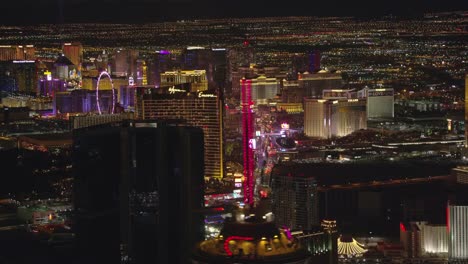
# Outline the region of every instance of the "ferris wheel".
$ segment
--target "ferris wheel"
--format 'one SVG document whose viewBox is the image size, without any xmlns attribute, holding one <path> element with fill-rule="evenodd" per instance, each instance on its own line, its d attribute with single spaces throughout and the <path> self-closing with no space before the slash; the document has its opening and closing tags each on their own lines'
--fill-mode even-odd
<svg viewBox="0 0 468 264">
<path fill-rule="evenodd" d="M 97 81 L 96 94 L 96 101 L 98 112 L 100 115 L 102 114 L 100 101 L 99 92 L 99 87 L 101 79 L 103 76 L 107 76 L 111 82 L 112 96 L 111 114 L 115 113 L 114 112 L 115 106 L 115 93 L 113 81 L 111 77 L 107 71 L 104 71 L 100 73 L 100 74 Z"/>
</svg>

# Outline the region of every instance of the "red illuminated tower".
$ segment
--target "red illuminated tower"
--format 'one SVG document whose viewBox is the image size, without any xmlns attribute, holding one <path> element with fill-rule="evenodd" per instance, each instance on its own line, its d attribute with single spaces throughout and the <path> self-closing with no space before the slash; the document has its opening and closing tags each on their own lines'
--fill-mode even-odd
<svg viewBox="0 0 468 264">
<path fill-rule="evenodd" d="M 255 147 L 254 136 L 254 124 L 253 103 L 251 93 L 251 80 L 246 80 L 244 77 L 241 82 L 242 82 L 241 93 L 242 115 L 243 143 L 243 161 L 244 169 L 243 173 L 244 175 L 244 203 L 253 206 L 254 200 L 254 171 L 255 167 L 254 162 L 254 151 Z"/>
</svg>

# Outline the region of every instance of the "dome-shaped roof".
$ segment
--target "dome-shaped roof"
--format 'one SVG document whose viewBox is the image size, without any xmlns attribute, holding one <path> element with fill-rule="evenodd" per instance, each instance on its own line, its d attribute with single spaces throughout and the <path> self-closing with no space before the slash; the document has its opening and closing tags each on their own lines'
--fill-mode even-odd
<svg viewBox="0 0 468 264">
<path fill-rule="evenodd" d="M 361 244 L 349 235 L 341 235 L 338 239 L 338 254 L 340 257 L 347 258 L 360 257 L 367 251 L 362 244 Z"/>
</svg>

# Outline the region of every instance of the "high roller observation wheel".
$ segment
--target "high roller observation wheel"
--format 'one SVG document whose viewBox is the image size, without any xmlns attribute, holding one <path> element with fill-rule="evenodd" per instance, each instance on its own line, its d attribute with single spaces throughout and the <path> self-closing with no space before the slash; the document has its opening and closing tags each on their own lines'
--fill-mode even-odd
<svg viewBox="0 0 468 264">
<path fill-rule="evenodd" d="M 99 76 L 97 81 L 96 94 L 96 99 L 97 107 L 99 115 L 102 115 L 102 113 L 99 100 L 99 86 L 102 76 L 106 75 L 109 79 L 111 83 L 112 95 L 112 107 L 111 114 L 114 114 L 115 104 L 115 94 L 113 81 L 111 77 L 107 71 L 102 71 Z"/>
</svg>

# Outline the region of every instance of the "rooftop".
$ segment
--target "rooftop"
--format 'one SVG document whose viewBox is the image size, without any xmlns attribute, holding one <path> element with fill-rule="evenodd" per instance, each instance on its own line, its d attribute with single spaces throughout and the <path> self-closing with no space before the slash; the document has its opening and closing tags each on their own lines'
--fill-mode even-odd
<svg viewBox="0 0 468 264">
<path fill-rule="evenodd" d="M 24 142 L 25 142 L 36 145 L 41 145 L 46 147 L 59 146 L 71 146 L 72 144 L 72 134 L 70 133 L 53 133 L 49 134 L 35 134 L 24 136 L 20 136 L 17 141 Z"/>
</svg>

